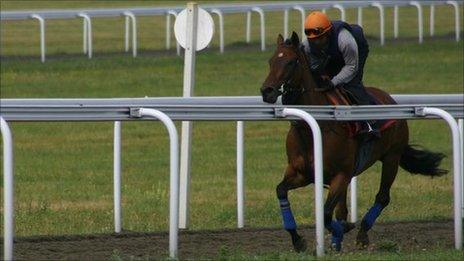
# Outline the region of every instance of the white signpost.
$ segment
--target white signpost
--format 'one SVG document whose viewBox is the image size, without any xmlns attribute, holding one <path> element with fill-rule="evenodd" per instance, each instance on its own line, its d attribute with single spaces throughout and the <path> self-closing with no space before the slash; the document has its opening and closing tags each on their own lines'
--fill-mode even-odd
<svg viewBox="0 0 464 261">
<path fill-rule="evenodd" d="M 214 32 L 214 23 L 212 18 L 208 12 L 198 7 L 197 3 L 187 3 L 187 8 L 178 14 L 174 25 L 174 29 L 176 40 L 185 49 L 184 64 L 183 97 L 192 97 L 195 83 L 195 56 L 196 52 L 207 47 L 211 40 Z M 188 223 L 188 206 L 190 179 L 190 158 L 191 146 L 192 122 L 184 121 L 182 124 L 180 172 L 179 219 L 179 228 L 187 229 Z"/>
</svg>

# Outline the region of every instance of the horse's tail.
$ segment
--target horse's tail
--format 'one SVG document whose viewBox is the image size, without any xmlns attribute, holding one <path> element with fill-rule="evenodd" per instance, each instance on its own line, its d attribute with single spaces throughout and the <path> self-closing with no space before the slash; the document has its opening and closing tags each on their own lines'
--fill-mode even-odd
<svg viewBox="0 0 464 261">
<path fill-rule="evenodd" d="M 413 148 L 417 146 L 407 145 L 403 152 L 399 163 L 402 168 L 412 174 L 419 174 L 429 176 L 441 176 L 448 173 L 448 171 L 443 169 L 438 168 L 442 160 L 446 156 L 442 153 L 433 152 L 420 148 Z"/>
</svg>

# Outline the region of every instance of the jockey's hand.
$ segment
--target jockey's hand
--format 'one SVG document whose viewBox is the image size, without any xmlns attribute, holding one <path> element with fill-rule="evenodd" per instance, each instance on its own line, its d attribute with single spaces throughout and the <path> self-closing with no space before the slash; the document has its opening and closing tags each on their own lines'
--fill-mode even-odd
<svg viewBox="0 0 464 261">
<path fill-rule="evenodd" d="M 319 87 L 320 88 L 316 88 L 316 92 L 317 91 L 323 92 L 333 90 L 335 87 L 331 80 L 327 77 L 321 76 L 322 80 L 322 82 Z"/>
</svg>

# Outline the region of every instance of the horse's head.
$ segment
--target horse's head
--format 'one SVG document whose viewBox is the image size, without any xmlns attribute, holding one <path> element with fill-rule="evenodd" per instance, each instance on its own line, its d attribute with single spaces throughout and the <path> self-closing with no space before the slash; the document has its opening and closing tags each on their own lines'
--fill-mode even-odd
<svg viewBox="0 0 464 261">
<path fill-rule="evenodd" d="M 271 103 L 276 103 L 278 96 L 283 95 L 283 104 L 291 104 L 303 91 L 303 87 L 300 85 L 303 72 L 302 59 L 300 47 L 300 41 L 298 35 L 293 31 L 291 38 L 284 41 L 283 37 L 279 34 L 277 41 L 277 48 L 273 55 L 269 61 L 270 71 L 261 88 L 262 97 L 264 102 Z"/>
</svg>

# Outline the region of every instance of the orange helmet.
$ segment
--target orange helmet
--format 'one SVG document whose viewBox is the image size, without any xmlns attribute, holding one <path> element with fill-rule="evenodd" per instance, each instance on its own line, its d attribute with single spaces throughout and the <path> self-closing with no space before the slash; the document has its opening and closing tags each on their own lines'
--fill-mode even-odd
<svg viewBox="0 0 464 261">
<path fill-rule="evenodd" d="M 307 17 L 304 24 L 305 29 L 305 33 L 308 38 L 315 38 L 319 37 L 323 35 L 330 30 L 332 26 L 331 22 L 326 14 L 319 11 L 315 11 L 315 12 L 310 13 Z"/>
</svg>

